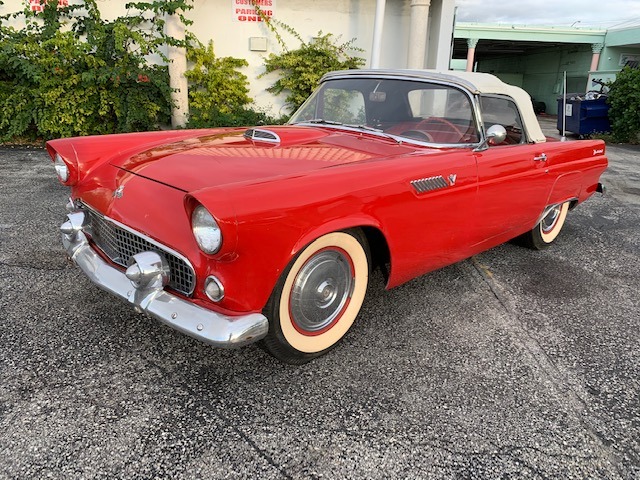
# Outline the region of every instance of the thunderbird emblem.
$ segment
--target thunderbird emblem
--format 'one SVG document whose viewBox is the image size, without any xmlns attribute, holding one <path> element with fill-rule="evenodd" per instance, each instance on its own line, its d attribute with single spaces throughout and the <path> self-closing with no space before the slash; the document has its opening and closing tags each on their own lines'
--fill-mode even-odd
<svg viewBox="0 0 640 480">
<path fill-rule="evenodd" d="M 123 196 L 124 189 L 124 185 L 120 185 L 113 193 L 113 198 L 122 198 Z"/>
<path fill-rule="evenodd" d="M 450 186 L 454 186 L 457 178 L 457 175 L 455 174 L 450 174 L 449 177 Z"/>
</svg>

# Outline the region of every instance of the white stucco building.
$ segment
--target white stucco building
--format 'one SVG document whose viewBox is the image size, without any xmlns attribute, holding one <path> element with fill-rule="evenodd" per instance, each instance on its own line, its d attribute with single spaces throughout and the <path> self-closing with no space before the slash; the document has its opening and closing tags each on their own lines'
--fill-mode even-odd
<svg viewBox="0 0 640 480">
<path fill-rule="evenodd" d="M 452 41 L 454 17 L 454 0 L 300 0 L 296 2 L 288 0 L 265 0 L 272 4 L 268 7 L 276 19 L 292 27 L 307 41 L 322 31 L 340 37 L 341 42 L 355 39 L 354 45 L 363 51 L 356 54 L 365 58 L 367 66 L 375 68 L 435 68 L 448 69 Z M 264 70 L 262 57 L 281 50 L 273 35 L 262 22 L 252 21 L 251 15 L 237 14 L 236 4 L 248 0 L 195 0 L 193 10 L 187 15 L 195 21 L 190 28 L 201 40 L 212 38 L 218 55 L 246 58 L 249 63 L 247 74 L 251 81 L 251 94 L 259 105 L 272 104 L 277 111 L 282 104 L 275 99 L 264 89 L 274 81 L 276 77 L 255 79 Z M 284 39 L 291 48 L 297 48 L 297 40 L 285 34 Z"/>
</svg>

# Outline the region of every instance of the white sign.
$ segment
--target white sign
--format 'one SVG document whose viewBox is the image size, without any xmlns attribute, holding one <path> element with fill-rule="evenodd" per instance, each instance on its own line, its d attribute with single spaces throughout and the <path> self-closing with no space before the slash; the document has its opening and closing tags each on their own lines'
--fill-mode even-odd
<svg viewBox="0 0 640 480">
<path fill-rule="evenodd" d="M 36 13 L 43 12 L 45 5 L 49 0 L 29 0 L 29 4 L 30 10 Z M 58 0 L 58 8 L 68 7 L 68 0 Z"/>
<path fill-rule="evenodd" d="M 233 12 L 233 16 L 236 21 L 243 22 L 261 22 L 270 19 L 274 14 L 276 0 L 231 0 Z"/>
<path fill-rule="evenodd" d="M 573 106 L 572 104 L 566 104 L 565 107 L 565 116 L 570 117 L 572 116 L 572 112 Z"/>
</svg>

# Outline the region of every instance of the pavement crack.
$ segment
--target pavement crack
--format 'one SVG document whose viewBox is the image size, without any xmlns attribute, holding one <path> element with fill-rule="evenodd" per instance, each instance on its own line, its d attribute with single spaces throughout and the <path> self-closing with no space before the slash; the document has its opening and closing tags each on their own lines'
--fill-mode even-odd
<svg viewBox="0 0 640 480">
<path fill-rule="evenodd" d="M 585 407 L 584 400 L 573 390 L 567 384 L 566 380 L 553 361 L 547 354 L 535 337 L 531 335 L 522 321 L 519 317 L 513 304 L 506 296 L 487 267 L 481 264 L 477 258 L 473 257 L 471 262 L 475 270 L 481 277 L 483 281 L 507 315 L 510 321 L 501 322 L 503 327 L 517 340 L 519 344 L 529 352 L 542 372 L 553 381 L 553 383 L 559 391 L 568 391 L 571 393 L 573 404 L 576 410 L 582 411 Z"/>
<path fill-rule="evenodd" d="M 601 433 L 588 420 L 586 413 L 587 406 L 585 401 L 562 373 L 537 340 L 526 327 L 519 315 L 513 302 L 509 300 L 502 288 L 496 280 L 488 267 L 483 265 L 475 255 L 471 260 L 471 264 L 501 306 L 506 315 L 506 320 L 500 322 L 502 328 L 510 334 L 516 343 L 527 351 L 537 366 L 541 375 L 549 379 L 555 390 L 559 393 L 564 395 L 564 399 L 574 412 L 577 419 L 604 453 L 616 470 L 622 475 L 622 460 L 612 447 L 604 442 Z"/>
<path fill-rule="evenodd" d="M 212 414 L 223 422 L 225 426 L 235 433 L 253 450 L 265 461 L 279 472 L 281 479 L 293 480 L 294 477 L 289 474 L 284 467 L 279 464 L 267 451 L 263 449 L 248 435 L 240 429 L 231 421 L 221 413 L 221 409 L 212 407 L 211 402 L 207 401 L 192 388 L 191 385 L 183 381 L 178 381 L 177 383 L 191 396 L 194 401 L 207 409 Z M 146 357 L 147 362 L 161 372 L 165 378 L 171 377 L 171 373 L 156 362 Z"/>
</svg>

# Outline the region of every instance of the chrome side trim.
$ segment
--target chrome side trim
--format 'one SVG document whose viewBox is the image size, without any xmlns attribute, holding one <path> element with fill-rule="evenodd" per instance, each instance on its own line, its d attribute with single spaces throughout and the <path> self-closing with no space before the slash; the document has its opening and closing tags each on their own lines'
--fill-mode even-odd
<svg viewBox="0 0 640 480">
<path fill-rule="evenodd" d="M 426 178 L 414 180 L 410 182 L 418 194 L 426 192 L 444 188 L 447 188 L 449 185 L 442 176 L 435 176 Z"/>
<path fill-rule="evenodd" d="M 73 235 L 62 235 L 63 244 L 69 255 L 90 280 L 100 288 L 132 304 L 136 311 L 143 312 L 177 330 L 214 346 L 227 348 L 238 347 L 254 342 L 264 337 L 268 331 L 268 320 L 262 314 L 253 313 L 237 316 L 229 316 L 200 307 L 189 301 L 167 292 L 163 288 L 158 286 L 135 288 L 123 273 L 106 262 L 92 249 L 84 232 L 80 231 Z"/>
</svg>

